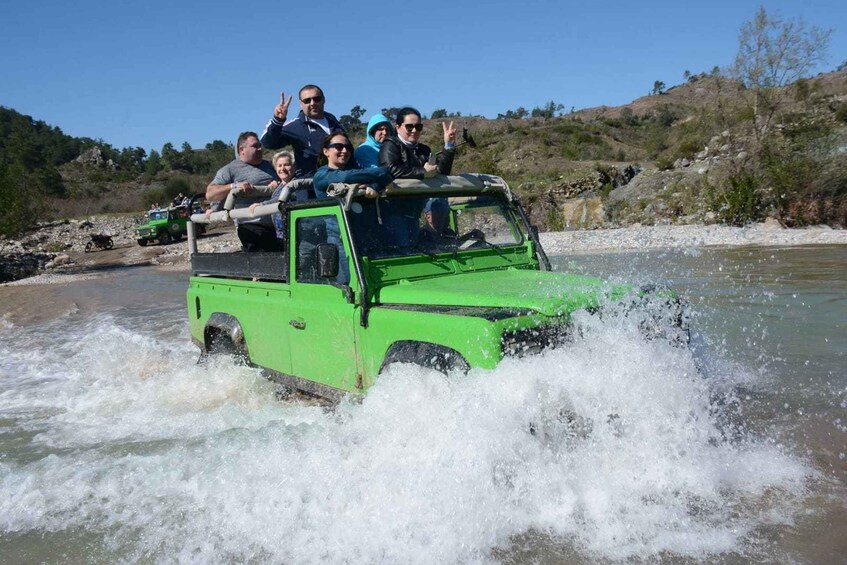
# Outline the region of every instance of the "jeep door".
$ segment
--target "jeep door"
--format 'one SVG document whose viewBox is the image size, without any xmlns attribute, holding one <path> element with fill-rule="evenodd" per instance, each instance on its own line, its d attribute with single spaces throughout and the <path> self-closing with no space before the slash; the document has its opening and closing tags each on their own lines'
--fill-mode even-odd
<svg viewBox="0 0 847 565">
<path fill-rule="evenodd" d="M 292 212 L 290 233 L 292 239 L 290 272 L 294 273 L 291 279 L 292 313 L 288 328 L 292 360 L 292 375 L 324 385 L 347 391 L 355 391 L 360 364 L 355 337 L 355 325 L 357 318 L 357 307 L 348 301 L 344 283 L 356 285 L 355 280 L 350 283 L 349 255 L 346 234 L 340 234 L 343 220 L 337 207 L 299 210 Z M 332 243 L 339 247 L 339 275 L 335 280 L 318 277 L 317 246 L 321 243 Z"/>
</svg>

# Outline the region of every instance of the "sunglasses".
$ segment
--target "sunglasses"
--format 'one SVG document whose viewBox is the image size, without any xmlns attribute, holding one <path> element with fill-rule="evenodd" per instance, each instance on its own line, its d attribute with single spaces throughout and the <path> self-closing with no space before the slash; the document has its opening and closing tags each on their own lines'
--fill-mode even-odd
<svg viewBox="0 0 847 565">
<path fill-rule="evenodd" d="M 352 151 L 352 146 L 348 144 L 340 143 L 331 143 L 326 147 L 334 149 L 338 152 L 340 152 L 343 150 Z"/>
<path fill-rule="evenodd" d="M 421 123 L 418 123 L 414 124 L 403 124 L 403 126 L 408 133 L 410 133 L 414 130 L 420 132 L 423 128 L 423 124 Z"/>
<path fill-rule="evenodd" d="M 302 99 L 301 98 L 301 102 L 305 104 L 309 104 L 313 101 L 316 103 L 320 103 L 324 100 L 323 96 L 319 95 L 311 97 Z"/>
</svg>

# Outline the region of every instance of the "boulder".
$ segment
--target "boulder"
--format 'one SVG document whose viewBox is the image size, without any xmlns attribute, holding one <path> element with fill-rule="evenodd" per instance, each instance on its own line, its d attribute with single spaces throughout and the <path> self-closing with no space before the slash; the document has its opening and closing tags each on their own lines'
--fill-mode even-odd
<svg viewBox="0 0 847 565">
<path fill-rule="evenodd" d="M 562 214 L 564 222 L 566 228 L 582 228 L 595 226 L 603 224 L 605 220 L 605 211 L 600 197 L 595 196 L 572 199 L 564 202 L 562 206 Z"/>
<path fill-rule="evenodd" d="M 100 147 L 95 146 L 81 153 L 75 160 L 77 162 L 87 166 L 95 166 L 99 167 L 104 165 L 105 161 L 102 154 Z"/>
</svg>

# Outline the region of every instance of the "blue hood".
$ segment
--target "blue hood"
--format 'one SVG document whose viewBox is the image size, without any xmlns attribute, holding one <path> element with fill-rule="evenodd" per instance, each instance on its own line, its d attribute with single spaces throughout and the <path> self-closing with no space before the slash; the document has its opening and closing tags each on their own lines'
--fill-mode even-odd
<svg viewBox="0 0 847 565">
<path fill-rule="evenodd" d="M 373 129 L 378 125 L 384 123 L 388 124 L 389 128 L 389 135 L 394 135 L 395 131 L 389 119 L 380 113 L 371 117 L 367 125 L 367 136 L 366 141 L 357 148 L 355 152 L 355 157 L 361 167 L 366 168 L 379 166 L 379 159 L 378 155 L 381 144 L 375 140 L 372 134 Z"/>
<path fill-rule="evenodd" d="M 367 125 L 367 137 L 365 144 L 372 146 L 378 149 L 381 145 L 375 139 L 372 134 L 372 132 L 377 125 L 384 123 L 388 124 L 389 128 L 389 135 L 395 135 L 395 130 L 389 119 L 384 115 L 380 113 L 371 117 Z"/>
</svg>

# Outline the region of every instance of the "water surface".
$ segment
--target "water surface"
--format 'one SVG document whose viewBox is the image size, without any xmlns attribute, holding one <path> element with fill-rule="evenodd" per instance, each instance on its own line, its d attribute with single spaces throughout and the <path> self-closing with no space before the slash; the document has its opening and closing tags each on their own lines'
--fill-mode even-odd
<svg viewBox="0 0 847 565">
<path fill-rule="evenodd" d="M 690 302 L 694 337 L 692 351 L 644 339 L 633 321 L 579 317 L 584 336 L 566 349 L 503 363 L 496 371 L 445 376 L 410 366 L 394 367 L 359 405 L 345 403 L 335 409 L 274 399 L 275 387 L 252 370 L 221 359 L 197 366 L 198 350 L 190 343 L 184 309 L 186 275 L 139 268 L 46 289 L 17 302 L 40 316 L 6 317 L 0 325 L 0 554 L 5 562 L 225 561 L 340 562 L 592 562 L 612 560 L 837 562 L 847 551 L 845 412 L 847 331 L 847 248 L 706 250 L 586 255 L 553 258 L 558 268 L 644 283 L 668 283 Z M 555 417 L 563 406 L 579 417 L 579 426 L 564 425 Z M 16 297 L 10 288 L 0 288 L 0 301 Z"/>
</svg>

